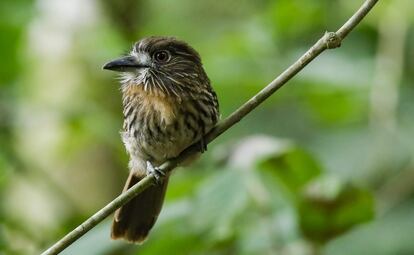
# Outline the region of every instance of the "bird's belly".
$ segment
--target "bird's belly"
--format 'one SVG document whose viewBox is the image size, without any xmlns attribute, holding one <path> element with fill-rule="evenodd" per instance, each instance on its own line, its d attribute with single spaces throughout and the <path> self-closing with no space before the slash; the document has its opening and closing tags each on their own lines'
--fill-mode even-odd
<svg viewBox="0 0 414 255">
<path fill-rule="evenodd" d="M 158 130 L 149 132 L 145 125 L 137 128 L 135 132 L 127 131 L 122 132 L 121 135 L 126 148 L 132 159 L 138 159 L 153 162 L 151 163 L 160 164 L 170 158 L 176 157 L 182 151 L 187 147 L 196 142 L 202 137 L 202 128 L 195 130 L 186 126 L 184 122 L 182 125 L 178 123 L 178 126 L 161 126 Z"/>
</svg>

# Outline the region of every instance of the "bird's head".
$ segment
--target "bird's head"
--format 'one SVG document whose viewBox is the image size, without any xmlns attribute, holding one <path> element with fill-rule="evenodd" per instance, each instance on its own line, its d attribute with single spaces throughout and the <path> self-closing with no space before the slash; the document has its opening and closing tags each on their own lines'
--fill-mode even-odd
<svg viewBox="0 0 414 255">
<path fill-rule="evenodd" d="M 186 43 L 171 37 L 161 37 L 155 36 L 145 38 L 135 43 L 131 52 L 127 55 L 109 62 L 103 66 L 104 69 L 121 72 L 122 82 L 123 86 L 143 86 L 145 91 L 152 92 L 162 93 L 166 95 L 181 95 L 191 91 L 200 89 L 204 86 L 209 85 L 209 80 L 203 68 L 199 54 L 190 46 Z"/>
</svg>

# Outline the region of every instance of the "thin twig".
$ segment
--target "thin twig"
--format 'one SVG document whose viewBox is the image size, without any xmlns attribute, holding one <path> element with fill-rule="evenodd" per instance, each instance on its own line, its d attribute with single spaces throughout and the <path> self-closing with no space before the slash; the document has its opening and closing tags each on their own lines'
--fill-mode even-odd
<svg viewBox="0 0 414 255">
<path fill-rule="evenodd" d="M 303 55 L 294 63 L 263 89 L 220 123 L 204 137 L 207 144 L 213 140 L 238 122 L 281 87 L 321 53 L 327 49 L 336 48 L 340 46 L 342 41 L 358 24 L 362 20 L 379 0 L 366 0 L 363 4 L 349 20 L 336 32 L 328 32 L 323 36 Z M 108 204 L 69 233 L 43 253 L 41 255 L 51 255 L 58 254 L 94 227 L 117 209 L 129 201 L 147 188 L 155 183 L 155 178 L 151 173 L 127 191 L 117 197 Z M 178 157 L 167 161 L 159 168 L 165 172 L 169 172 L 181 163 L 186 158 L 199 151 L 198 146 L 194 145 L 184 150 Z"/>
</svg>

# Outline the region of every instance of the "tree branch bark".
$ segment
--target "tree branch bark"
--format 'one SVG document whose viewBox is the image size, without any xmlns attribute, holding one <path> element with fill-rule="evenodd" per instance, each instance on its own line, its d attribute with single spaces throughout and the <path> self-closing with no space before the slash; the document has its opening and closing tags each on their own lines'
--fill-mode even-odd
<svg viewBox="0 0 414 255">
<path fill-rule="evenodd" d="M 218 124 L 217 126 L 204 137 L 206 143 L 209 143 L 237 123 L 287 82 L 305 67 L 309 63 L 327 49 L 331 49 L 340 47 L 342 41 L 360 22 L 368 13 L 379 0 L 366 0 L 363 4 L 345 24 L 336 32 L 327 32 L 304 54 L 281 74 L 258 93 L 240 107 L 229 116 Z M 151 173 L 127 191 L 117 197 L 108 204 L 85 221 L 41 254 L 44 255 L 51 255 L 58 254 L 82 236 L 93 228 L 117 209 L 129 201 L 147 188 L 155 183 L 155 177 Z M 192 145 L 186 149 L 176 158 L 167 161 L 159 168 L 165 172 L 168 172 L 172 170 L 188 157 L 199 151 L 198 145 Z"/>
</svg>

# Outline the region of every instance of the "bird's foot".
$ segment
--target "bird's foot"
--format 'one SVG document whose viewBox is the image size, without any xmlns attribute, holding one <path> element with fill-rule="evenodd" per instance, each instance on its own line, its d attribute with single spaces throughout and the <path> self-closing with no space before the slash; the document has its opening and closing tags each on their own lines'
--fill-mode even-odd
<svg viewBox="0 0 414 255">
<path fill-rule="evenodd" d="M 162 178 L 165 177 L 166 173 L 158 167 L 154 167 L 150 161 L 147 161 L 147 175 L 153 174 L 155 178 L 156 184 L 158 184 L 160 183 Z"/>
<path fill-rule="evenodd" d="M 198 143 L 200 152 L 203 153 L 206 151 L 207 151 L 207 145 L 204 139 L 204 137 L 202 137 Z"/>
</svg>

